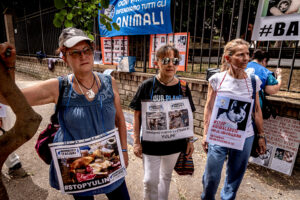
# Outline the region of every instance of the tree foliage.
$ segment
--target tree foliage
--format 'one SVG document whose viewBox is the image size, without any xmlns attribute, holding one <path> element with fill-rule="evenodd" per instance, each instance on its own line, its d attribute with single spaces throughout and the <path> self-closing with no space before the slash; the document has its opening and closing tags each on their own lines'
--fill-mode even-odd
<svg viewBox="0 0 300 200">
<path fill-rule="evenodd" d="M 93 32 L 94 20 L 98 15 L 99 10 L 108 8 L 109 4 L 109 0 L 54 0 L 54 4 L 58 12 L 55 14 L 53 22 L 54 26 L 58 28 L 63 27 L 76 27 L 86 31 L 89 37 L 93 39 L 93 35 L 91 33 Z M 107 30 L 111 31 L 112 27 L 119 31 L 119 27 L 116 23 L 112 23 L 112 19 L 104 14 L 100 14 L 100 22 L 106 26 Z"/>
</svg>

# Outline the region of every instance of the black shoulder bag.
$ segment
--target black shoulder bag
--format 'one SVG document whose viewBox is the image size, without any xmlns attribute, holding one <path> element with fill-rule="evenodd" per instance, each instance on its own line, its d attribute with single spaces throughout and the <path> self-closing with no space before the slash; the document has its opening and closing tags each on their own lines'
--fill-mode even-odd
<svg viewBox="0 0 300 200">
<path fill-rule="evenodd" d="M 256 84 L 255 75 L 251 74 L 251 80 L 253 91 L 252 97 L 254 101 L 253 109 L 252 122 L 254 133 L 254 139 L 252 147 L 250 156 L 255 157 L 255 158 L 259 156 L 259 155 L 256 150 L 260 148 L 259 147 L 258 140 L 259 140 L 257 127 L 256 128 L 255 121 L 255 116 L 254 118 L 255 113 L 255 109 L 256 93 Z M 266 142 L 266 139 L 265 140 Z"/>
</svg>

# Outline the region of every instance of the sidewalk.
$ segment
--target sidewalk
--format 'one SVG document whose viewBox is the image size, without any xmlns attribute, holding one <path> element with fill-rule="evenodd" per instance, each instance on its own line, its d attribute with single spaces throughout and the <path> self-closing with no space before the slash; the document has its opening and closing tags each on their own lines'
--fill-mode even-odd
<svg viewBox="0 0 300 200">
<path fill-rule="evenodd" d="M 8 169 L 4 166 L 2 170 L 2 178 L 8 191 L 11 200 L 64 200 L 73 199 L 71 196 L 65 195 L 50 187 L 48 181 L 48 173 L 49 166 L 43 163 L 35 152 L 34 146 L 39 132 L 45 128 L 49 121 L 50 116 L 54 111 L 54 104 L 38 106 L 33 108 L 44 117 L 37 134 L 29 141 L 19 148 L 16 152 L 20 157 L 23 167 L 23 169 L 18 176 L 12 177 L 8 175 Z M 291 177 L 251 164 L 248 168 L 243 181 L 241 185 L 236 199 L 250 200 L 254 199 L 261 200 L 270 199 L 297 200 L 300 196 L 300 172 L 294 172 Z M 199 200 L 202 189 L 202 185 L 201 181 L 204 170 L 206 157 L 200 146 L 200 142 L 202 138 L 198 135 L 199 139 L 195 144 L 195 151 L 193 155 L 195 166 L 195 172 L 193 176 L 178 176 L 174 171 L 170 191 L 169 200 Z M 132 200 L 142 200 L 143 194 L 143 171 L 142 160 L 134 156 L 132 146 L 128 144 L 130 162 L 127 170 L 128 174 L 126 177 L 127 186 Z M 17 73 L 16 80 L 19 87 L 26 87 L 39 81 L 23 74 Z M 99 200 L 106 199 L 105 195 L 99 195 L 94 199 Z M 220 199 L 220 187 L 215 199 Z M 223 184 L 225 173 L 224 170 L 220 186 Z M 126 112 L 130 114 L 131 110 Z"/>
</svg>

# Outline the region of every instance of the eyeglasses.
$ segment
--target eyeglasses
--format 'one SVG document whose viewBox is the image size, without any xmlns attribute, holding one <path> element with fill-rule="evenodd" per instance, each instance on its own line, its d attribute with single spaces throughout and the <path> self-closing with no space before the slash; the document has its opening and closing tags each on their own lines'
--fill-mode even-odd
<svg viewBox="0 0 300 200">
<path fill-rule="evenodd" d="M 168 57 L 161 59 L 161 61 L 163 65 L 168 65 L 172 60 L 172 64 L 176 66 L 177 65 L 179 65 L 179 58 L 166 58 Z"/>
<path fill-rule="evenodd" d="M 68 52 L 68 54 L 74 58 L 78 58 L 78 57 L 82 56 L 82 52 L 84 55 L 92 55 L 93 53 L 93 49 L 90 47 L 86 47 L 82 50 L 73 50 Z"/>
</svg>

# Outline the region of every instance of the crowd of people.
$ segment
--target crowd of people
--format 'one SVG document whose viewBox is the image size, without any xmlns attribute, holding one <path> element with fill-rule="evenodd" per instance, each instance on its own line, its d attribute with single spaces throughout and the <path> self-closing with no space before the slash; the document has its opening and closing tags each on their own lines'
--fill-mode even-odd
<svg viewBox="0 0 300 200">
<path fill-rule="evenodd" d="M 281 83 L 281 71 L 277 70 L 277 79 L 271 76 L 271 72 L 265 68 L 269 58 L 261 51 L 256 51 L 250 64 L 249 43 L 241 39 L 235 39 L 225 45 L 222 60 L 222 69 L 220 73 L 216 73 L 209 79 L 207 99 L 204 112 L 204 127 L 202 143 L 203 149 L 207 155 L 206 165 L 202 180 L 203 186 L 202 199 L 214 199 L 220 182 L 223 163 L 227 160 L 225 183 L 221 192 L 221 199 L 235 199 L 239 187 L 246 169 L 254 138 L 253 122 L 258 129 L 259 143 L 259 154 L 265 154 L 266 146 L 259 95 L 261 91 L 272 94 L 279 90 Z M 196 110 L 193 101 L 191 92 L 186 82 L 176 76 L 177 67 L 181 59 L 179 52 L 173 45 L 168 44 L 158 49 L 154 63 L 159 70 L 158 74 L 142 82 L 131 102 L 129 107 L 134 110 L 134 152 L 135 156 L 142 159 L 144 171 L 144 199 L 157 200 L 167 200 L 174 167 L 181 152 L 183 152 L 187 158 L 192 156 L 194 149 L 193 129 L 185 132 L 180 136 L 175 136 L 169 139 L 153 137 L 153 133 L 163 131 L 167 129 L 179 129 L 193 124 L 192 112 Z M 59 38 L 59 46 L 56 53 L 62 53 L 62 58 L 66 65 L 72 69 L 72 73 L 67 76 L 68 83 L 63 94 L 59 115 L 60 128 L 54 137 L 54 143 L 85 139 L 103 134 L 117 127 L 119 134 L 121 147 L 125 165 L 128 166 L 127 137 L 125 121 L 120 101 L 117 84 L 113 77 L 93 71 L 93 42 L 82 30 L 74 28 L 65 28 Z M 235 96 L 242 96 L 251 100 L 253 91 L 251 79 L 251 73 L 255 73 L 256 91 L 254 102 L 255 111 L 252 118 L 245 123 L 245 132 L 246 136 L 242 150 L 238 150 L 207 142 L 207 135 L 216 98 L 221 95 L 229 94 Z M 59 77 L 44 81 L 21 90 L 31 106 L 57 103 L 63 78 Z M 130 199 L 124 177 L 107 186 L 92 190 L 73 194 L 74 199 L 94 199 L 94 195 L 105 193 L 108 199 L 115 200 Z M 0 55 L 9 70 L 13 70 L 16 52 L 13 45 L 4 42 L 0 47 Z M 52 161 L 49 174 L 50 184 L 53 188 L 60 189 L 59 183 L 54 163 Z M 165 108 L 172 103 L 183 107 L 175 111 L 169 110 L 169 124 L 161 108 Z M 3 54 L 9 47 L 13 56 L 8 57 Z M 4 98 L 0 98 L 1 103 L 7 104 Z M 237 106 L 237 102 L 232 101 L 232 107 Z M 152 107 L 159 104 L 160 106 Z"/>
</svg>

